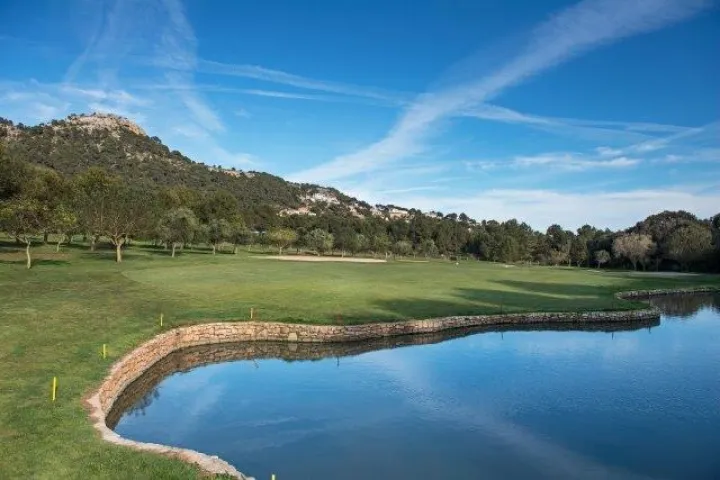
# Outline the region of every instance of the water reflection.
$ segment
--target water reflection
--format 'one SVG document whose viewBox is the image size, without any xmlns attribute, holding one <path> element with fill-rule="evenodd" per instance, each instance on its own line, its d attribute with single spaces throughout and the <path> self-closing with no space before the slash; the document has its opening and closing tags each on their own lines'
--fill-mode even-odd
<svg viewBox="0 0 720 480">
<path fill-rule="evenodd" d="M 145 411 L 161 394 L 157 387 L 163 379 L 175 373 L 190 371 L 195 368 L 218 363 L 249 359 L 258 369 L 257 359 L 280 359 L 287 362 L 302 361 L 315 361 L 327 358 L 335 358 L 338 366 L 342 357 L 355 356 L 366 352 L 403 347 L 433 344 L 482 333 L 526 332 L 553 331 L 557 332 L 568 331 L 603 332 L 610 333 L 654 328 L 660 324 L 659 318 L 624 322 L 567 323 L 518 325 L 482 326 L 457 329 L 433 333 L 380 338 L 358 342 L 334 343 L 296 343 L 252 342 L 219 344 L 199 346 L 176 351 L 159 361 L 126 388 L 116 401 L 107 416 L 106 423 L 111 428 L 115 428 L 123 414 L 144 415 Z"/>
<path fill-rule="evenodd" d="M 160 394 L 159 390 L 156 386 L 147 391 L 138 390 L 132 400 L 132 404 L 127 409 L 125 413 L 134 416 L 145 416 L 147 408 L 149 408 L 153 402 L 159 398 Z M 138 395 L 141 398 L 137 398 Z"/>
<path fill-rule="evenodd" d="M 716 293 L 704 293 L 702 294 L 693 294 L 671 295 L 654 297 L 649 300 L 650 304 L 659 309 L 663 315 L 687 319 L 691 317 L 703 308 L 709 308 L 720 313 L 720 294 Z"/>
<path fill-rule="evenodd" d="M 108 421 L 119 434 L 136 440 L 191 448 L 219 456 L 259 479 L 275 474 L 284 480 L 338 478 L 345 480 L 424 478 L 476 479 L 533 478 L 633 479 L 637 478 L 720 479 L 716 436 L 720 428 L 720 378 L 717 373 L 720 362 L 720 314 L 717 295 L 680 296 L 654 298 L 653 303 L 664 312 L 660 320 L 628 324 L 562 325 L 467 329 L 436 334 L 379 339 L 370 342 L 335 344 L 244 343 L 198 347 L 177 352 L 160 361 L 125 391 Z"/>
</svg>

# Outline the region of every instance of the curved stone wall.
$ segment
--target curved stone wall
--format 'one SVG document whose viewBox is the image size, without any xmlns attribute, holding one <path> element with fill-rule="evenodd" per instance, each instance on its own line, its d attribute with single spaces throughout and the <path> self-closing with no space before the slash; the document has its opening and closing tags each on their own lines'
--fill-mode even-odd
<svg viewBox="0 0 720 480">
<path fill-rule="evenodd" d="M 138 403 L 166 378 L 175 373 L 189 371 L 196 368 L 213 364 L 244 360 L 279 359 L 290 362 L 295 361 L 320 360 L 327 358 L 337 359 L 354 356 L 373 351 L 438 343 L 479 333 L 511 331 L 595 331 L 610 332 L 629 331 L 657 327 L 660 323 L 658 318 L 627 322 L 595 322 L 587 324 L 565 323 L 473 327 L 456 329 L 433 333 L 376 338 L 364 341 L 335 343 L 325 342 L 262 342 L 216 343 L 192 347 L 174 351 L 154 364 L 124 389 L 114 402 L 106 417 L 106 425 L 113 430 L 124 413 Z"/>
<path fill-rule="evenodd" d="M 210 323 L 176 328 L 153 338 L 126 355 L 115 363 L 99 388 L 87 400 L 94 426 L 100 433 L 103 439 L 116 444 L 177 457 L 194 464 L 211 474 L 224 474 L 246 480 L 250 480 L 231 465 L 219 458 L 191 450 L 132 441 L 121 437 L 107 426 L 108 417 L 117 399 L 128 386 L 159 361 L 176 351 L 201 345 L 263 341 L 269 342 L 312 343 L 354 342 L 403 335 L 428 334 L 445 330 L 479 327 L 493 327 L 510 328 L 559 324 L 579 326 L 606 325 L 610 323 L 644 322 L 658 319 L 661 313 L 653 307 L 640 310 L 552 313 L 537 313 L 461 316 L 344 326 L 292 324 L 271 322 L 238 322 Z M 717 291 L 717 288 L 702 288 L 694 289 L 641 291 L 619 293 L 617 298 L 636 299 L 668 294 Z"/>
</svg>

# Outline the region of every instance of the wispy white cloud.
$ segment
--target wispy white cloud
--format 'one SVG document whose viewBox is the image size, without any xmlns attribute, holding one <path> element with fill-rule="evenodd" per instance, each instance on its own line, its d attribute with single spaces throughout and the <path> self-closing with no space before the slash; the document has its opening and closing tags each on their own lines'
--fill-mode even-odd
<svg viewBox="0 0 720 480">
<path fill-rule="evenodd" d="M 524 168 L 535 168 L 554 169 L 577 172 L 595 169 L 621 169 L 635 166 L 640 163 L 640 159 L 623 156 L 618 156 L 606 159 L 603 155 L 593 156 L 575 152 L 549 152 L 535 155 L 519 155 L 506 160 L 468 160 L 461 162 L 469 172 L 484 172 L 493 171 L 503 168 L 519 169 Z"/>
<path fill-rule="evenodd" d="M 146 121 L 146 118 L 144 114 L 137 111 L 132 111 L 118 105 L 99 102 L 91 102 L 87 105 L 90 111 L 98 113 L 108 113 L 124 117 L 131 119 L 135 122 L 142 123 Z"/>
<path fill-rule="evenodd" d="M 149 39 L 157 32 L 158 24 L 156 7 L 147 3 L 125 0 L 99 0 L 92 2 L 83 2 L 82 8 L 91 10 L 87 18 L 83 17 L 83 28 L 90 22 L 94 24 L 85 49 L 71 64 L 66 71 L 64 81 L 68 83 L 74 83 L 78 77 L 90 78 L 92 74 L 96 76 L 99 83 L 104 86 L 117 83 L 119 72 L 126 66 L 125 61 L 134 51 L 144 51 Z"/>
<path fill-rule="evenodd" d="M 133 94 L 123 89 L 105 89 L 92 86 L 70 84 L 42 83 L 33 80 L 26 82 L 11 82 L 0 84 L 0 87 L 8 92 L 0 97 L 0 106 L 6 114 L 17 120 L 34 122 L 44 122 L 66 116 L 70 113 L 91 112 L 99 112 L 112 113 L 127 117 L 142 124 L 147 118 L 145 109 L 153 104 L 151 99 Z"/>
<path fill-rule="evenodd" d="M 133 95 L 122 89 L 112 90 L 114 89 L 85 88 L 71 84 L 63 84 L 59 86 L 60 91 L 71 96 L 85 97 L 95 101 L 109 101 L 117 104 L 129 106 L 146 106 L 151 102 L 147 99 Z"/>
<path fill-rule="evenodd" d="M 443 397 L 434 386 L 441 381 L 439 376 L 420 359 L 411 358 L 386 350 L 361 356 L 356 360 L 374 368 L 393 379 L 397 384 L 396 389 L 412 393 L 407 396 L 409 405 L 420 412 L 423 417 L 447 424 L 457 424 L 465 428 L 471 426 L 504 446 L 521 453 L 524 459 L 538 476 L 552 478 L 567 478 L 575 476 L 590 479 L 618 478 L 627 480 L 632 479 L 645 479 L 643 475 L 636 475 L 627 470 L 606 465 L 560 444 L 557 444 L 525 427 L 510 420 L 507 410 L 499 405 L 494 405 L 482 399 L 476 399 L 472 405 L 465 403 L 461 397 Z"/>
<path fill-rule="evenodd" d="M 720 121 L 716 121 L 705 125 L 684 130 L 662 138 L 641 142 L 622 149 L 623 153 L 633 152 L 648 153 L 667 148 L 680 140 L 685 140 L 694 137 L 710 137 L 715 143 L 720 136 Z"/>
<path fill-rule="evenodd" d="M 653 159 L 653 163 L 677 164 L 700 163 L 716 163 L 720 164 L 720 148 L 692 148 L 688 149 L 685 149 L 682 154 L 667 154 L 658 158 Z"/>
<path fill-rule="evenodd" d="M 338 97 L 332 97 L 302 93 L 285 92 L 281 91 L 258 89 L 235 89 L 236 92 L 243 94 L 266 97 L 277 98 L 291 99 L 312 100 L 331 101 L 335 99 L 340 100 Z"/>
<path fill-rule="evenodd" d="M 191 69 L 195 67 L 197 63 L 197 59 L 196 55 L 198 43 L 193 30 L 185 14 L 184 8 L 180 0 L 162 0 L 162 3 L 168 15 L 168 21 L 164 23 L 165 29 L 156 46 L 157 51 L 155 60 L 158 64 L 179 69 Z"/>
<path fill-rule="evenodd" d="M 211 131 L 224 131 L 225 127 L 218 114 L 201 96 L 195 89 L 193 76 L 191 71 L 196 65 L 197 40 L 185 14 L 183 6 L 179 0 L 162 0 L 167 13 L 167 20 L 164 24 L 164 30 L 156 46 L 156 61 L 158 65 L 172 69 L 165 73 L 165 78 L 170 85 L 178 86 L 177 93 L 182 102 L 201 125 Z"/>
<path fill-rule="evenodd" d="M 548 153 L 532 156 L 517 156 L 510 165 L 522 167 L 556 167 L 567 170 L 578 171 L 582 171 L 592 169 L 611 169 L 631 167 L 638 164 L 640 160 L 623 156 L 607 159 L 596 159 L 582 154 L 574 153 L 561 152 L 559 153 Z"/>
<path fill-rule="evenodd" d="M 173 133 L 184 137 L 197 140 L 201 139 L 205 139 L 209 137 L 208 131 L 194 124 L 182 124 L 184 125 L 179 125 L 172 128 Z"/>
<path fill-rule="evenodd" d="M 390 105 L 365 98 L 334 94 L 310 93 L 303 91 L 289 91 L 254 88 L 244 88 L 213 84 L 198 84 L 186 85 L 175 83 L 164 82 L 162 83 L 151 83 L 141 84 L 136 87 L 142 90 L 161 91 L 171 91 L 192 90 L 196 92 L 245 95 L 282 99 L 316 101 L 320 102 L 343 103 L 370 105 L 375 105 L 385 107 Z"/>
<path fill-rule="evenodd" d="M 0 108 L 3 112 L 3 116 L 28 123 L 34 123 L 45 122 L 57 117 L 66 115 L 74 103 L 73 99 L 58 92 L 56 88 L 52 88 L 34 81 L 27 82 L 0 82 L 0 90 L 7 92 L 0 96 Z"/>
<path fill-rule="evenodd" d="M 462 163 L 468 171 L 473 172 L 488 172 L 496 169 L 502 164 L 498 161 L 492 160 L 466 160 L 462 162 Z"/>
<path fill-rule="evenodd" d="M 630 2 L 623 0 L 585 0 L 559 13 L 533 31 L 524 49 L 499 69 L 474 81 L 445 90 L 420 95 L 383 139 L 357 152 L 341 156 L 325 164 L 295 174 L 294 179 L 326 182 L 375 170 L 390 162 L 423 152 L 425 138 L 435 132 L 433 127 L 443 119 L 482 104 L 506 89 L 544 71 L 590 50 L 619 40 L 623 38 L 655 30 L 690 17 L 709 5 L 707 0 L 641 0 Z"/>
<path fill-rule="evenodd" d="M 595 149 L 596 153 L 601 156 L 604 157 L 612 157 L 622 155 L 623 151 L 622 150 L 604 146 L 600 146 Z"/>
<path fill-rule="evenodd" d="M 221 132 L 226 129 L 218 114 L 206 103 L 199 96 L 192 88 L 179 89 L 179 97 L 184 105 L 191 113 L 195 121 L 199 122 L 205 128 L 212 131 L 217 131 Z M 190 81 L 175 73 L 169 72 L 166 79 L 172 84 L 180 84 Z"/>
<path fill-rule="evenodd" d="M 29 105 L 33 116 L 39 119 L 47 119 L 54 118 L 62 112 L 63 108 L 58 106 L 50 105 L 40 102 L 33 102 Z"/>
<path fill-rule="evenodd" d="M 678 133 L 688 131 L 690 127 L 642 122 L 614 121 L 553 117 L 530 114 L 521 112 L 497 105 L 484 103 L 460 113 L 464 116 L 503 123 L 525 125 L 546 132 L 577 138 L 586 138 L 601 141 L 624 142 L 641 142 L 654 139 L 656 135 L 663 133 Z"/>
<path fill-rule="evenodd" d="M 703 188 L 694 189 L 686 184 L 666 188 L 619 191 L 594 191 L 570 192 L 546 189 L 491 189 L 465 196 L 425 196 L 409 195 L 394 198 L 397 204 L 410 205 L 426 211 L 433 210 L 465 212 L 473 218 L 504 220 L 512 218 L 527 222 L 535 228 L 543 229 L 560 220 L 565 228 L 577 228 L 587 223 L 603 228 L 626 228 L 653 212 L 665 210 L 688 210 L 705 219 L 716 214 L 720 200 L 720 190 Z M 381 198 L 373 201 L 382 201 L 382 197 L 375 192 L 366 191 L 367 198 Z"/>
<path fill-rule="evenodd" d="M 199 71 L 210 74 L 235 76 L 305 89 L 351 96 L 362 97 L 401 105 L 409 96 L 393 92 L 387 92 L 379 89 L 357 86 L 343 83 L 312 79 L 278 70 L 271 69 L 255 65 L 236 65 L 200 59 L 198 63 Z"/>
<path fill-rule="evenodd" d="M 243 152 L 232 152 L 217 145 L 211 145 L 207 154 L 201 154 L 202 160 L 207 164 L 219 164 L 225 167 L 237 167 L 244 168 L 253 165 L 257 165 L 259 159 L 254 155 Z"/>
</svg>

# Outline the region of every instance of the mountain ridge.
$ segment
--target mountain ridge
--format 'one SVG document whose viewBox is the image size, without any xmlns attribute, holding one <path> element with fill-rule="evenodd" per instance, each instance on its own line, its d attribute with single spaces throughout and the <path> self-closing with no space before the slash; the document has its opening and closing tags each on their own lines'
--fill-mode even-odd
<svg viewBox="0 0 720 480">
<path fill-rule="evenodd" d="M 373 205 L 345 194 L 335 188 L 312 184 L 291 182 L 271 173 L 222 168 L 195 161 L 164 144 L 159 137 L 148 135 L 143 128 L 128 118 L 113 114 L 94 113 L 90 114 L 72 114 L 65 118 L 29 126 L 0 117 L 0 139 L 15 156 L 32 164 L 46 166 L 64 174 L 75 175 L 92 166 L 98 166 L 118 174 L 129 181 L 152 182 L 167 186 L 188 186 L 205 190 L 226 189 L 235 195 L 244 209 L 270 208 L 280 215 L 315 215 L 331 211 L 360 218 L 371 216 L 393 219 L 409 217 L 416 209 L 381 204 Z M 436 217 L 437 213 L 431 212 L 425 215 Z"/>
</svg>

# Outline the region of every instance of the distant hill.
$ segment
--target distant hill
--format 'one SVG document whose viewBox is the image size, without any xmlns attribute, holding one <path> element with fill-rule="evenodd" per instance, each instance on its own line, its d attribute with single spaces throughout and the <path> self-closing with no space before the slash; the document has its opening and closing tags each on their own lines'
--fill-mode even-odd
<svg viewBox="0 0 720 480">
<path fill-rule="evenodd" d="M 29 127 L 0 117 L 0 139 L 13 157 L 32 163 L 48 167 L 65 174 L 77 174 L 93 166 L 101 167 L 121 176 L 129 182 L 165 186 L 183 186 L 206 191 L 225 189 L 238 198 L 241 210 L 251 216 L 268 209 L 281 215 L 313 215 L 330 212 L 340 215 L 357 217 L 378 216 L 396 218 L 409 215 L 409 209 L 380 205 L 372 206 L 333 189 L 310 184 L 296 184 L 267 173 L 216 168 L 192 160 L 176 150 L 171 150 L 157 137 L 149 137 L 141 127 L 126 118 L 107 114 L 71 115 L 65 119 Z"/>
<path fill-rule="evenodd" d="M 42 167 L 28 170 L 42 172 L 48 168 L 66 175 L 76 175 L 92 167 L 100 167 L 120 177 L 129 184 L 157 191 L 155 209 L 162 205 L 162 199 L 179 201 L 164 203 L 166 209 L 180 205 L 194 209 L 193 213 L 209 228 L 212 210 L 225 204 L 220 199 L 233 200 L 225 194 L 212 195 L 222 190 L 237 198 L 237 206 L 232 202 L 233 215 L 239 213 L 246 225 L 264 239 L 264 233 L 278 227 L 293 229 L 300 245 L 307 245 L 317 230 L 329 236 L 335 250 L 355 252 L 367 251 L 431 256 L 444 255 L 448 258 L 462 254 L 486 260 L 506 262 L 534 262 L 546 264 L 630 266 L 634 268 L 720 270 L 720 214 L 710 219 L 700 219 L 686 211 L 666 211 L 652 215 L 628 229 L 614 232 L 585 225 L 573 233 L 556 224 L 541 233 L 514 219 L 499 222 L 492 220 L 475 221 L 464 214 L 427 212 L 390 205 L 370 205 L 334 189 L 310 184 L 296 184 L 267 173 L 224 169 L 193 161 L 177 151 L 171 151 L 158 137 L 149 137 L 138 124 L 113 114 L 76 115 L 35 126 L 27 126 L 0 118 L 0 143 L 4 172 L 0 186 L 0 200 L 13 199 L 25 179 L 22 170 L 25 162 Z M 4 214 L 5 221 L 26 217 Z M 42 194 L 40 202 L 51 203 Z M 13 208 L 30 207 L 17 203 Z"/>
</svg>

